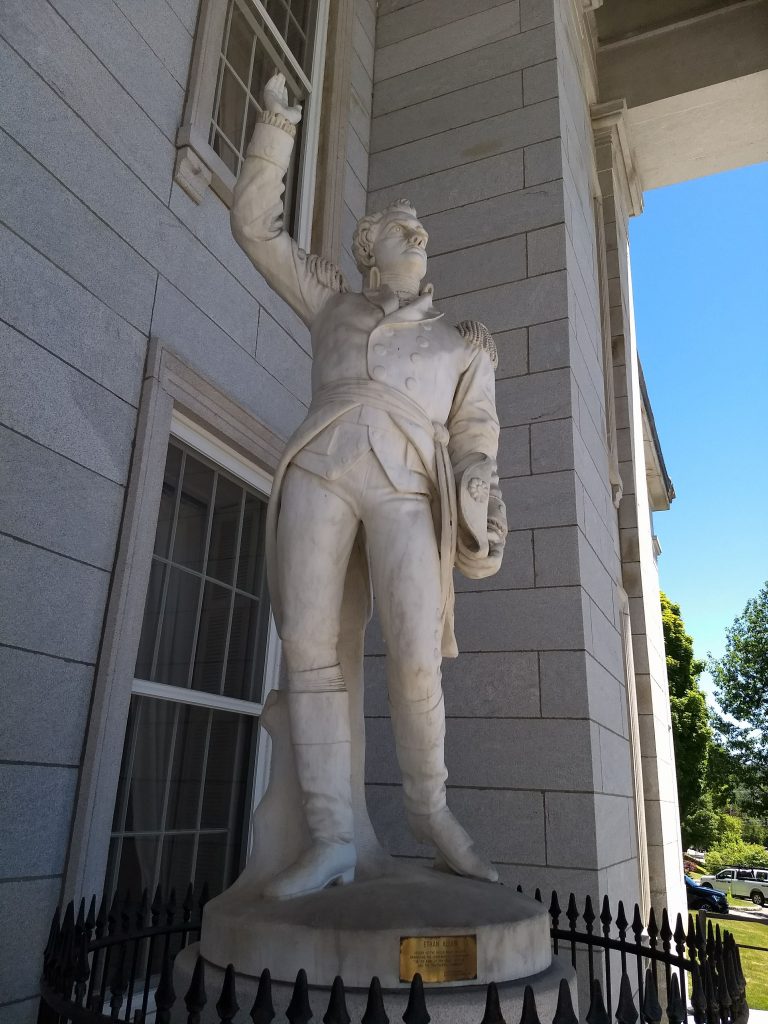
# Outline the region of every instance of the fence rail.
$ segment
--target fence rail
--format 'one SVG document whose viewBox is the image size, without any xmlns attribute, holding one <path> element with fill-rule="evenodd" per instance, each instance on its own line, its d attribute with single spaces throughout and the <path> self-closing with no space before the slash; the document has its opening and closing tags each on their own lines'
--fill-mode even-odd
<svg viewBox="0 0 768 1024">
<path fill-rule="evenodd" d="M 598 915 L 589 896 L 581 909 L 572 893 L 563 912 L 556 892 L 552 892 L 549 908 L 553 954 L 569 959 L 588 981 L 589 1008 L 583 1019 L 589 1024 L 659 1024 L 665 1016 L 669 1024 L 684 1024 L 688 1018 L 688 993 L 694 1024 L 746 1024 L 749 1014 L 739 948 L 729 932 L 688 914 L 687 927 L 679 914 L 672 929 L 665 909 L 659 926 L 653 910 L 645 923 L 636 904 L 630 921 L 620 900 L 613 915 L 608 898 L 603 898 Z M 183 948 L 199 937 L 207 889 L 196 896 L 191 884 L 180 907 L 173 890 L 165 900 L 159 888 L 150 905 L 147 891 L 136 903 L 129 897 L 101 901 L 98 911 L 95 896 L 86 911 L 85 900 L 55 912 L 43 957 L 42 988 L 38 1024 L 142 1024 L 152 1014 L 158 1024 L 166 1024 L 182 1015 L 173 985 L 173 960 Z M 210 1002 L 206 988 L 205 962 L 198 957 L 188 990 L 183 995 L 187 1024 L 202 1024 L 204 1011 Z M 234 968 L 229 965 L 206 1021 L 230 1024 L 239 1012 Z M 298 973 L 285 1016 L 291 1024 L 307 1024 L 313 1018 L 306 972 Z M 275 1018 L 269 969 L 260 975 L 256 998 L 248 1014 L 254 1024 L 268 1024 Z M 428 1024 L 427 997 L 419 974 L 413 979 L 403 1020 L 408 1024 Z M 343 979 L 334 979 L 323 1024 L 350 1024 Z M 361 1024 L 387 1024 L 384 995 L 377 977 L 372 978 Z M 562 980 L 553 1024 L 578 1024 L 567 982 Z M 504 1024 L 497 985 L 488 984 L 482 1024 Z M 520 1024 L 540 1024 L 533 990 L 526 986 Z M 543 902 L 539 889 L 534 898 Z"/>
</svg>

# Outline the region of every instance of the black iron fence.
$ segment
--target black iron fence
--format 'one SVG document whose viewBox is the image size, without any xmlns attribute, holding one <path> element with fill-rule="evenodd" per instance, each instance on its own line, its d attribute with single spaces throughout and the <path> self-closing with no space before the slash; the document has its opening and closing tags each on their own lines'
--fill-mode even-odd
<svg viewBox="0 0 768 1024">
<path fill-rule="evenodd" d="M 197 897 L 191 886 L 179 907 L 173 890 L 166 901 L 159 888 L 150 904 L 147 892 L 136 903 L 129 898 L 102 901 L 98 911 L 95 896 L 86 911 L 85 901 L 55 912 L 43 958 L 42 990 L 38 1024 L 143 1024 L 153 1019 L 159 1024 L 178 1021 L 230 1024 L 239 1012 L 235 972 L 230 964 L 214 994 L 207 992 L 204 961 L 198 957 L 187 992 L 176 994 L 173 983 L 173 961 L 180 951 L 199 937 L 206 890 Z M 557 893 L 552 893 L 549 909 L 554 955 L 567 958 L 588 983 L 589 1008 L 583 1019 L 589 1024 L 634 1024 L 659 1024 L 665 1016 L 669 1024 L 683 1024 L 691 1014 L 697 1024 L 746 1024 L 749 1014 L 738 946 L 729 932 L 688 915 L 687 926 L 679 914 L 672 930 L 665 910 L 659 925 L 653 911 L 645 923 L 636 904 L 630 921 L 620 900 L 614 916 L 606 896 L 597 913 L 589 896 L 581 909 L 572 893 L 563 911 Z M 306 973 L 299 971 L 285 1016 L 291 1024 L 307 1024 L 314 1016 Z M 275 1016 L 269 970 L 262 971 L 256 996 L 248 1012 L 253 1024 L 268 1024 Z M 414 976 L 403 1020 L 408 1024 L 428 1024 L 430 1017 L 421 976 Z M 350 1024 L 342 978 L 335 979 L 322 1019 L 325 1024 Z M 361 1024 L 387 1024 L 384 998 L 378 979 L 372 978 Z M 567 982 L 562 980 L 553 1024 L 578 1024 Z M 485 991 L 485 1011 L 480 1024 L 504 1024 L 497 986 L 491 982 Z M 520 1024 L 540 1024 L 532 988 L 526 987 Z"/>
</svg>

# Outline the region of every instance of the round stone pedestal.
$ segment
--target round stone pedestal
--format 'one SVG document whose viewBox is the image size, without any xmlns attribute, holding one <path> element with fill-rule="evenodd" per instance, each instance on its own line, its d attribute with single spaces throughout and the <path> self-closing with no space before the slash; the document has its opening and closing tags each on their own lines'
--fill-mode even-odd
<svg viewBox="0 0 768 1024">
<path fill-rule="evenodd" d="M 524 990 L 529 984 L 534 992 L 539 1019 L 545 1024 L 550 1024 L 555 1015 L 561 979 L 566 979 L 570 988 L 574 1010 L 578 1018 L 576 975 L 569 963 L 554 958 L 550 966 L 538 975 L 512 982 L 498 983 L 500 1005 L 504 1020 L 512 1022 L 521 1020 Z M 427 1009 L 434 1024 L 465 1024 L 482 1019 L 485 1006 L 486 988 L 475 985 L 447 988 L 427 984 L 424 989 Z M 182 1024 L 187 1020 L 182 997 L 188 988 L 199 951 L 197 943 L 182 951 L 176 959 L 174 973 L 174 987 L 180 997 L 174 1009 L 173 1024 Z M 238 974 L 236 981 L 236 993 L 240 1009 L 234 1024 L 250 1024 L 248 1014 L 256 995 L 258 978 Z M 408 1003 L 407 986 L 403 986 L 399 991 L 384 991 L 384 1006 L 390 1021 L 400 1021 Z M 293 989 L 293 984 L 272 982 L 272 997 L 277 1021 L 284 1020 Z M 321 1021 L 328 1005 L 330 988 L 312 985 L 310 978 L 309 1000 L 314 1020 Z M 346 1005 L 353 1021 L 361 1020 L 366 1007 L 367 990 L 346 988 Z M 206 962 L 205 979 L 209 1002 L 216 1002 L 224 979 L 224 969 Z"/>
<path fill-rule="evenodd" d="M 264 900 L 237 884 L 205 906 L 200 951 L 207 962 L 222 968 L 232 962 L 238 974 L 256 979 L 266 966 L 274 980 L 292 984 L 300 968 L 305 970 L 310 983 L 329 988 L 335 976 L 340 974 L 347 988 L 367 989 L 373 974 L 378 976 L 384 989 L 407 989 L 414 971 L 401 971 L 401 940 L 410 938 L 418 940 L 446 936 L 459 939 L 458 946 L 476 948 L 476 959 L 448 965 L 441 987 L 510 982 L 539 975 L 551 966 L 550 916 L 541 904 L 504 886 L 466 879 L 433 870 L 415 868 L 404 874 L 357 882 L 285 901 Z M 417 940 L 418 955 L 430 960 L 430 944 Z M 444 958 L 446 943 L 436 943 Z M 426 981 L 429 972 L 416 966 Z"/>
</svg>

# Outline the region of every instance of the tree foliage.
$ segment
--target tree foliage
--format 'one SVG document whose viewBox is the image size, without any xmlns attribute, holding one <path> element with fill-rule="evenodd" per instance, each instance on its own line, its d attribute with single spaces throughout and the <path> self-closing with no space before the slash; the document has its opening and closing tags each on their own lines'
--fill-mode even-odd
<svg viewBox="0 0 768 1024">
<path fill-rule="evenodd" d="M 662 617 L 670 695 L 670 704 L 681 820 L 685 821 L 696 808 L 704 790 L 709 749 L 712 738 L 706 701 L 698 686 L 698 679 L 705 666 L 704 662 L 694 657 L 692 638 L 686 632 L 679 605 L 671 603 L 663 592 L 661 598 Z"/>
<path fill-rule="evenodd" d="M 738 765 L 742 783 L 748 792 L 748 808 L 759 815 L 768 815 L 768 582 L 756 597 L 748 602 L 743 612 L 726 632 L 725 654 L 719 659 L 711 659 L 708 667 L 713 677 L 717 700 L 723 711 L 736 722 L 724 718 L 717 724 L 730 753 Z"/>
</svg>

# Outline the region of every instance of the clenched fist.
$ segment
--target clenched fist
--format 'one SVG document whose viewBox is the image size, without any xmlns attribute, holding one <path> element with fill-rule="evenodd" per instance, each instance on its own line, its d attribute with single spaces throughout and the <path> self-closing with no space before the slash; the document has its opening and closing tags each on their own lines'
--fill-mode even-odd
<svg viewBox="0 0 768 1024">
<path fill-rule="evenodd" d="M 301 105 L 290 106 L 285 77 L 283 73 L 277 72 L 269 80 L 264 87 L 263 102 L 265 109 L 273 113 L 280 115 L 294 125 L 301 121 L 302 111 Z"/>
</svg>

